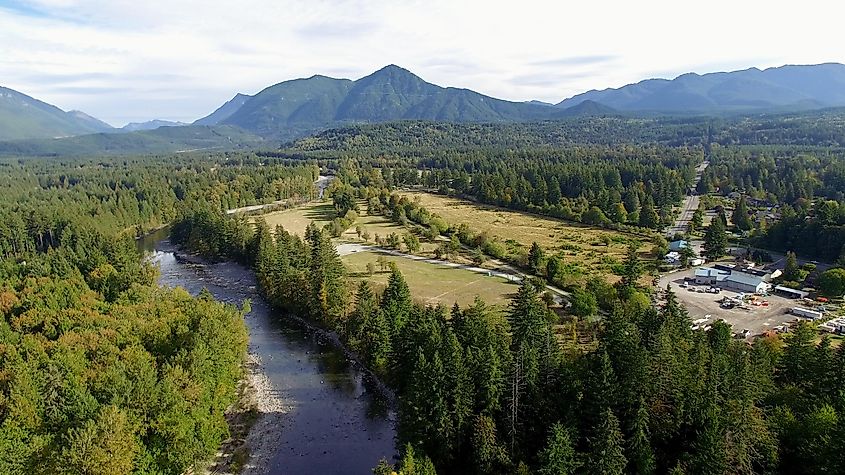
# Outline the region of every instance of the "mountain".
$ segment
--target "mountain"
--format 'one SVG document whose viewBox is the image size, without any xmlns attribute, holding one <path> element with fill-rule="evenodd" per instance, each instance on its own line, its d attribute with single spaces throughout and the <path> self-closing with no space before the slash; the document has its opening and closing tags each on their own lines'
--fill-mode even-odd
<svg viewBox="0 0 845 475">
<path fill-rule="evenodd" d="M 556 109 L 538 104 L 509 102 L 480 94 L 471 90 L 438 86 L 427 82 L 407 70 L 394 65 L 389 65 L 359 80 L 338 79 L 317 75 L 309 78 L 286 81 L 269 87 L 249 98 L 239 107 L 231 101 L 203 120 L 211 118 L 225 109 L 236 109 L 219 123 L 237 126 L 266 137 L 291 138 L 342 124 L 382 122 L 397 120 L 417 119 L 453 122 L 507 122 L 545 119 L 555 113 Z"/>
<path fill-rule="evenodd" d="M 703 74 L 687 73 L 672 80 L 662 79 L 650 79 L 616 89 L 592 90 L 562 101 L 557 107 L 568 108 L 590 100 L 621 111 L 651 111 L 667 113 L 704 113 L 758 110 L 806 110 L 845 105 L 845 64 L 827 63 L 816 65 L 798 66 L 790 65 L 762 70 L 755 68 L 737 71 Z"/>
<path fill-rule="evenodd" d="M 193 125 L 216 125 L 229 117 L 241 107 L 245 104 L 247 100 L 251 98 L 251 96 L 238 93 L 235 97 L 223 104 L 223 105 L 207 116 L 193 122 Z"/>
<path fill-rule="evenodd" d="M 603 104 L 587 99 L 571 107 L 566 108 L 554 115 L 555 118 L 590 116 L 595 116 L 612 115 L 617 114 L 616 110 Z"/>
<path fill-rule="evenodd" d="M 132 155 L 158 153 L 173 153 L 206 150 L 233 150 L 259 147 L 264 143 L 262 138 L 232 126 L 196 126 L 191 125 L 178 127 L 161 127 L 154 130 L 120 133 L 101 133 L 54 139 L 37 139 L 8 141 L 0 142 L 0 156 L 84 156 L 107 155 Z"/>
<path fill-rule="evenodd" d="M 155 119 L 144 122 L 133 122 L 128 124 L 121 128 L 122 131 L 130 132 L 148 130 L 154 130 L 160 127 L 176 127 L 190 125 L 186 123 Z"/>
<path fill-rule="evenodd" d="M 37 138 L 53 138 L 110 131 L 112 127 L 105 123 L 79 111 L 66 112 L 54 106 L 8 88 L 0 87 L 0 140 L 11 140 Z"/>
</svg>

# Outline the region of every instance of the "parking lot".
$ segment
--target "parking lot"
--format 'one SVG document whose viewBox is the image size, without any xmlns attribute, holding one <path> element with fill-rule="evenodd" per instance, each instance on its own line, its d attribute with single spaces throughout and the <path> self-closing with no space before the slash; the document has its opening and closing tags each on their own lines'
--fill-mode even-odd
<svg viewBox="0 0 845 475">
<path fill-rule="evenodd" d="M 664 275 L 660 279 L 658 285 L 663 291 L 669 283 L 679 301 L 685 305 L 693 321 L 707 317 L 709 323 L 721 319 L 730 324 L 735 333 L 748 328 L 751 336 L 758 335 L 787 322 L 795 321 L 797 317 L 788 313 L 789 309 L 800 305 L 794 300 L 772 295 L 763 298 L 769 306 L 756 306 L 749 303 L 744 305 L 745 309 L 736 307 L 730 309 L 722 308 L 720 304 L 724 297 L 737 298 L 740 294 L 736 292 L 725 290 L 715 294 L 706 292 L 710 285 L 696 285 L 690 282 L 688 289 L 681 286 L 685 278 L 694 276 L 694 269 Z"/>
</svg>

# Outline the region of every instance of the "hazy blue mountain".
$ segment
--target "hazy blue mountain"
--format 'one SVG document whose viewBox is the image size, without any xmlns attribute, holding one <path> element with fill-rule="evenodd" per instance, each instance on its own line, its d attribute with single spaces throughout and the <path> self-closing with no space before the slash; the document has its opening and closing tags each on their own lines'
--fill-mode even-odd
<svg viewBox="0 0 845 475">
<path fill-rule="evenodd" d="M 190 125 L 186 123 L 156 119 L 144 122 L 133 122 L 128 124 L 121 128 L 122 131 L 131 132 L 149 130 L 154 130 L 160 127 L 178 127 Z"/>
<path fill-rule="evenodd" d="M 225 103 L 209 115 L 193 122 L 193 125 L 216 125 L 229 117 L 233 114 L 251 98 L 251 96 L 238 93 L 230 100 Z"/>
<path fill-rule="evenodd" d="M 659 79 L 650 79 L 616 89 L 594 90 L 580 94 L 559 103 L 558 107 L 569 108 L 589 100 L 620 110 L 694 113 L 699 112 L 724 112 L 750 110 L 804 110 L 845 105 L 845 64 L 827 63 L 818 65 L 798 66 L 785 66 L 761 70 L 754 68 L 739 71 L 711 73 L 702 75 L 690 73 L 679 76 L 673 80 Z"/>
<path fill-rule="evenodd" d="M 11 89 L 0 87 L 0 140 L 11 140 L 35 138 L 49 138 L 62 137 L 108 131 L 113 128 L 107 124 L 79 111 L 66 112 L 56 107 Z"/>
<path fill-rule="evenodd" d="M 179 127 L 161 127 L 154 130 L 120 133 L 99 133 L 56 139 L 39 139 L 4 141 L 0 142 L 0 156 L 68 156 L 123 155 L 185 152 L 204 150 L 230 150 L 259 147 L 264 143 L 262 138 L 233 126 L 198 126 L 191 125 Z"/>
<path fill-rule="evenodd" d="M 548 118 L 556 109 L 536 104 L 511 102 L 493 98 L 465 89 L 445 88 L 426 82 L 409 71 L 394 65 L 390 65 L 356 81 L 316 75 L 309 78 L 286 81 L 267 88 L 250 98 L 221 123 L 237 126 L 267 137 L 294 137 L 344 123 L 375 122 L 408 119 L 418 119 L 460 122 L 491 122 L 532 120 Z"/>
</svg>

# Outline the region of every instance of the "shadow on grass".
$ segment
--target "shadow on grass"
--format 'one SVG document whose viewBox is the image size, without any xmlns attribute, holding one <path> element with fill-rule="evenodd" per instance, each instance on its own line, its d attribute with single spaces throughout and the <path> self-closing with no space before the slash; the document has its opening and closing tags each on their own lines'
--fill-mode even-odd
<svg viewBox="0 0 845 475">
<path fill-rule="evenodd" d="M 330 221 L 336 217 L 336 213 L 333 205 L 326 203 L 327 204 L 322 204 L 307 209 L 303 214 L 307 218 L 316 221 Z"/>
</svg>

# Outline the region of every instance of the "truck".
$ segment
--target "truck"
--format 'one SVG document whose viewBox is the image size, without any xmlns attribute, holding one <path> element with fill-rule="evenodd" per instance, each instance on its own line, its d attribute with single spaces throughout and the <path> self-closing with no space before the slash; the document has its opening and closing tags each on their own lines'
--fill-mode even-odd
<svg viewBox="0 0 845 475">
<path fill-rule="evenodd" d="M 794 315 L 812 320 L 816 320 L 822 318 L 822 313 L 818 311 L 813 310 L 801 307 L 793 307 L 790 312 Z"/>
</svg>

